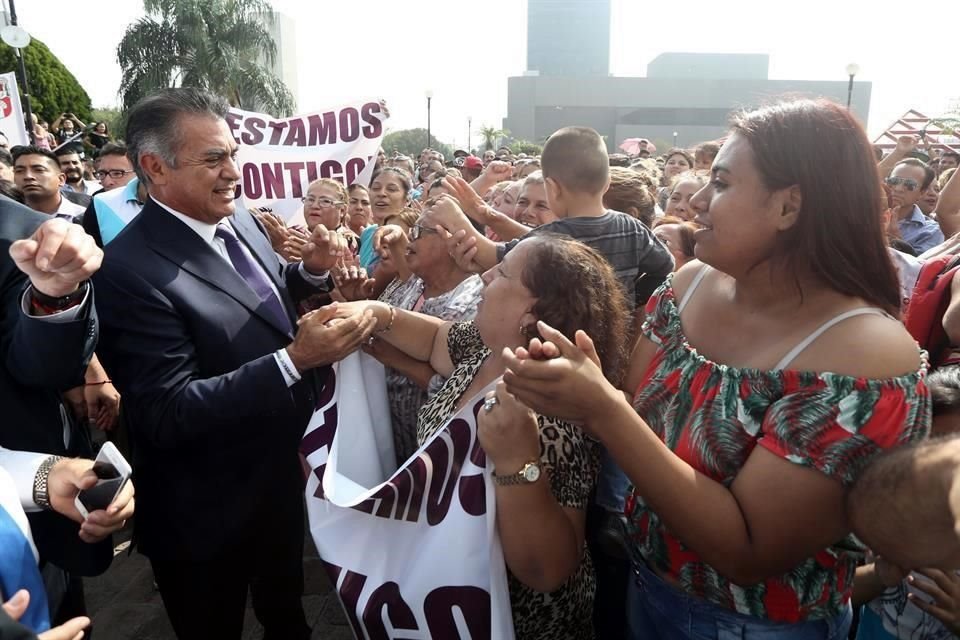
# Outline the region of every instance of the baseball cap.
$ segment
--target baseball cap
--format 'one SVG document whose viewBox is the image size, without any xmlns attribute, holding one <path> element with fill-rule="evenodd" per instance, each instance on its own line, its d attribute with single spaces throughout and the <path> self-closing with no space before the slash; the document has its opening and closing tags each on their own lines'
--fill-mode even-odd
<svg viewBox="0 0 960 640">
<path fill-rule="evenodd" d="M 466 157 L 470 155 L 469 152 L 466 151 L 462 149 L 458 149 L 454 151 L 454 157 Z"/>
<path fill-rule="evenodd" d="M 473 169 L 482 169 L 484 165 L 482 159 L 475 156 L 468 156 L 464 162 L 464 168 Z"/>
</svg>

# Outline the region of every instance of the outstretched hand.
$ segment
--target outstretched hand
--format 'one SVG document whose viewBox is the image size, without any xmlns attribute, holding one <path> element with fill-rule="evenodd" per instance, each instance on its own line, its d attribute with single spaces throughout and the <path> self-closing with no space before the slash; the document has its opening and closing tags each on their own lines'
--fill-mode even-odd
<svg viewBox="0 0 960 640">
<path fill-rule="evenodd" d="M 504 378 L 507 390 L 534 411 L 585 424 L 588 419 L 604 413 L 603 406 L 610 398 L 617 397 L 617 391 L 604 377 L 599 358 L 592 340 L 584 331 L 577 331 L 574 342 L 542 321 L 537 323 L 538 331 L 545 340 L 537 347 L 531 345 L 524 355 L 505 348 L 503 355 L 506 367 Z M 540 358 L 529 357 L 530 352 L 537 352 Z"/>
</svg>

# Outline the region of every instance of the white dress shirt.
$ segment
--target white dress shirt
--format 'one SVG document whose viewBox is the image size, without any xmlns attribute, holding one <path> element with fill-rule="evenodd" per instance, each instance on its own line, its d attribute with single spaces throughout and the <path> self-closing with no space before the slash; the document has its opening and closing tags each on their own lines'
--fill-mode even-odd
<svg viewBox="0 0 960 640">
<path fill-rule="evenodd" d="M 227 249 L 223 241 L 215 236 L 217 224 L 210 224 L 185 215 L 175 210 L 161 202 L 154 197 L 154 201 L 161 207 L 179 220 L 192 230 L 207 244 L 212 248 L 233 268 Z M 274 355 L 278 367 L 288 387 L 300 381 L 301 377 L 289 356 L 286 349 L 279 349 Z M 327 281 L 328 273 L 317 275 L 311 273 L 306 270 L 301 262 L 299 266 L 299 273 L 309 284 L 320 285 Z M 253 263 L 259 267 L 259 263 L 241 240 L 240 246 Z M 275 295 L 282 302 L 282 298 L 272 279 L 269 274 L 265 274 Z M 233 229 L 228 217 L 219 222 Z"/>
</svg>

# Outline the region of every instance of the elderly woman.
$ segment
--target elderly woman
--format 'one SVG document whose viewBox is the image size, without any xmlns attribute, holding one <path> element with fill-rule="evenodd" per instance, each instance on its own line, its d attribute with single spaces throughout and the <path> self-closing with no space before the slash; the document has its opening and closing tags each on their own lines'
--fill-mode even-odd
<svg viewBox="0 0 960 640">
<path fill-rule="evenodd" d="M 475 322 L 454 323 L 376 303 L 370 304 L 381 328 L 378 337 L 449 378 L 420 412 L 416 440 L 422 445 L 463 408 L 477 402 L 478 396 L 504 373 L 503 352 L 524 346 L 538 334 L 538 320 L 557 325 L 569 337 L 581 329 L 603 337 L 598 343 L 600 361 L 615 385 L 625 358 L 623 337 L 628 332 L 626 300 L 611 266 L 595 251 L 569 238 L 546 235 L 522 240 L 498 266 L 483 274 L 484 290 Z M 495 400 L 491 394 L 479 416 L 479 440 L 494 468 L 498 530 L 508 571 L 514 623 L 517 640 L 588 640 L 594 637 L 591 619 L 595 582 L 592 564 L 584 539 L 585 513 L 600 461 L 597 444 L 572 423 L 535 414 L 508 395 L 499 383 Z"/>
<path fill-rule="evenodd" d="M 612 454 L 636 487 L 631 507 L 637 561 L 629 588 L 629 636 L 638 639 L 729 638 L 846 639 L 851 623 L 850 597 L 854 574 L 864 549 L 851 534 L 843 496 L 867 464 L 880 452 L 923 438 L 931 424 L 931 399 L 923 380 L 927 363 L 899 319 L 900 291 L 881 228 L 883 196 L 867 134 L 848 110 L 828 101 L 798 101 L 778 104 L 739 116 L 712 166 L 711 181 L 690 200 L 701 228 L 696 233 L 695 260 L 673 274 L 647 304 L 648 315 L 624 387 L 627 397 L 605 379 L 589 337 L 581 332 L 573 339 L 542 327 L 550 342 L 539 347 L 548 358 L 531 360 L 526 352 L 505 354 L 507 389 L 531 407 L 582 423 Z"/>
<path fill-rule="evenodd" d="M 399 273 L 380 296 L 380 300 L 400 309 L 412 310 L 447 321 L 465 321 L 475 317 L 483 284 L 479 276 L 464 271 L 458 267 L 436 230 L 437 222 L 429 208 L 410 229 L 408 233 L 385 233 L 381 241 L 382 250 L 391 256 L 391 267 Z M 398 463 L 402 463 L 417 450 L 417 414 L 430 395 L 442 386 L 444 379 L 429 363 L 412 358 L 383 340 L 375 340 L 364 349 L 387 366 L 387 387 Z"/>
<path fill-rule="evenodd" d="M 533 228 L 552 222 L 558 219 L 551 209 L 547 197 L 545 182 L 542 172 L 538 170 L 530 174 L 525 178 L 515 207 L 514 218 L 520 223 Z"/>
</svg>

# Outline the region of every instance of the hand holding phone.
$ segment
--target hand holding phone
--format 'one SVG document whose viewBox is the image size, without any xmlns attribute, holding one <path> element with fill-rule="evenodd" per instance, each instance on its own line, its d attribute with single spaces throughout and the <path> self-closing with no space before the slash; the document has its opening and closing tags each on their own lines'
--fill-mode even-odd
<svg viewBox="0 0 960 640">
<path fill-rule="evenodd" d="M 106 442 L 102 447 L 95 460 L 92 470 L 97 477 L 96 484 L 89 488 L 80 491 L 75 498 L 75 505 L 81 516 L 86 519 L 93 511 L 106 510 L 120 493 L 130 477 L 132 470 L 129 464 L 111 442 Z"/>
</svg>

